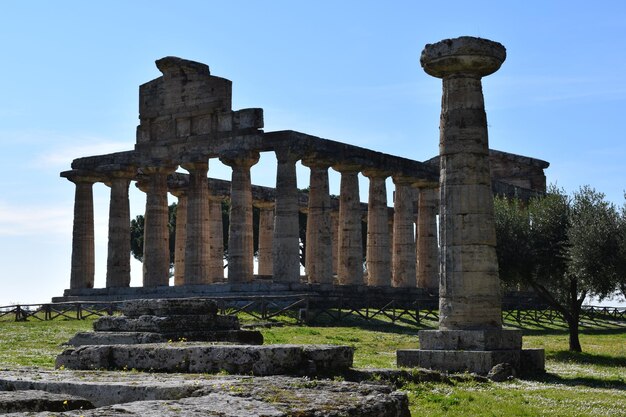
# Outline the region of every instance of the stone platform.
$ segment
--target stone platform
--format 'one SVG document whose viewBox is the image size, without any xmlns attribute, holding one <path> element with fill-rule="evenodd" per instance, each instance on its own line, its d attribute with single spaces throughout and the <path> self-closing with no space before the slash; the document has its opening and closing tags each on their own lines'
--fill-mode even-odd
<svg viewBox="0 0 626 417">
<path fill-rule="evenodd" d="M 495 365 L 505 363 L 510 364 L 518 375 L 529 375 L 545 372 L 544 349 L 522 349 L 522 332 L 518 330 L 508 330 L 491 329 L 487 330 L 431 330 L 419 332 L 420 349 L 397 350 L 397 365 L 401 367 L 418 367 L 449 372 L 471 372 L 486 376 Z"/>
<path fill-rule="evenodd" d="M 238 318 L 234 316 L 218 314 L 217 304 L 214 300 L 198 299 L 148 299 L 127 301 L 121 304 L 122 316 L 102 316 L 93 323 L 94 332 L 79 332 L 66 343 L 72 346 L 159 343 L 178 341 L 194 341 L 227 342 L 242 344 L 252 344 L 259 345 L 263 343 L 263 338 L 260 332 L 240 329 Z"/>
<path fill-rule="evenodd" d="M 378 384 L 345 382 L 288 377 L 214 376 L 203 374 L 152 374 L 133 372 L 80 371 L 46 371 L 26 369 L 14 371 L 0 371 L 0 391 L 10 391 L 13 396 L 21 390 L 40 390 L 57 395 L 82 397 L 94 405 L 95 409 L 72 412 L 55 412 L 54 416 L 71 416 L 98 417 L 123 415 L 134 416 L 162 416 L 257 417 L 286 417 L 290 416 L 313 417 L 355 416 L 366 417 L 410 417 L 406 394 L 394 390 L 388 386 Z M 11 414 L 15 416 L 49 416 L 50 412 L 35 409 Z"/>
<path fill-rule="evenodd" d="M 354 348 L 346 346 L 324 345 L 268 345 L 264 346 L 242 345 L 225 345 L 185 342 L 187 343 L 166 343 L 131 345 L 85 346 L 67 349 L 56 358 L 56 368 L 83 370 L 101 369 L 114 370 L 126 370 L 133 369 L 141 371 L 167 372 L 214 373 L 224 371 L 232 374 L 251 375 L 335 375 L 352 367 Z"/>
</svg>

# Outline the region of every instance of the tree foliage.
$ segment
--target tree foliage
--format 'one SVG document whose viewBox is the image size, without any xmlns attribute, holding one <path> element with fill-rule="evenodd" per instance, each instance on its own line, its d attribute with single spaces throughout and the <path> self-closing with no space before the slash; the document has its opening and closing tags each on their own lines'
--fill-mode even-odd
<svg viewBox="0 0 626 417">
<path fill-rule="evenodd" d="M 618 211 L 614 205 L 606 201 L 604 195 L 585 185 L 571 196 L 552 186 L 545 197 L 532 199 L 527 205 L 520 201 L 501 198 L 495 198 L 496 229 L 498 242 L 497 248 L 501 279 L 510 285 L 519 284 L 530 287 L 563 316 L 569 327 L 570 337 L 570 350 L 581 351 L 578 335 L 578 324 L 583 303 L 589 295 L 603 299 L 610 296 L 617 290 L 624 286 L 626 270 L 626 210 Z"/>
</svg>

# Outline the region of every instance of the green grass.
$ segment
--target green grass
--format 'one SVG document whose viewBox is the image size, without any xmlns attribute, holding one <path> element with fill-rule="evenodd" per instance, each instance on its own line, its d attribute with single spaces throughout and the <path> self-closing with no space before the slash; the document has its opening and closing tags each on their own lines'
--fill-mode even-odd
<svg viewBox="0 0 626 417">
<path fill-rule="evenodd" d="M 409 394 L 412 416 L 624 416 L 626 408 L 626 322 L 616 323 L 606 321 L 586 322 L 580 332 L 584 353 L 572 353 L 568 351 L 568 336 L 566 326 L 560 321 L 551 322 L 524 322 L 524 346 L 546 349 L 547 374 L 530 380 L 516 380 L 501 384 L 474 382 L 404 384 L 401 388 Z M 395 367 L 395 349 L 418 347 L 417 328 L 405 322 L 391 323 L 385 318 L 368 322 L 353 318 L 341 323 L 315 327 L 286 325 L 282 327 L 262 328 L 266 343 L 312 343 L 349 345 L 355 347 L 355 367 Z M 52 368 L 55 356 L 64 349 L 59 345 L 77 332 L 91 329 L 92 320 L 76 321 L 72 320 L 47 322 L 31 321 L 18 323 L 0 320 L 0 367 L 31 366 Z M 436 323 L 427 320 L 421 328 L 432 328 Z M 513 322 L 507 322 L 508 327 L 518 326 Z M 251 322 L 249 316 L 244 322 Z"/>
</svg>

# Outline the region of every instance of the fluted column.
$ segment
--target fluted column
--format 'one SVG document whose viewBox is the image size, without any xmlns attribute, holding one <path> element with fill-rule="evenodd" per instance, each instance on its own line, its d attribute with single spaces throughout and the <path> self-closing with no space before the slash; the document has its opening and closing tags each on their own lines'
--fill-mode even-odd
<svg viewBox="0 0 626 417">
<path fill-rule="evenodd" d="M 505 48 L 501 44 L 484 39 L 468 37 L 454 38 L 426 46 L 421 57 L 421 65 L 428 74 L 443 80 L 443 91 L 440 124 L 440 214 L 441 264 L 440 287 L 440 330 L 501 329 L 501 298 L 496 249 L 493 197 L 491 186 L 487 124 L 481 78 L 498 70 L 506 56 Z"/>
<path fill-rule="evenodd" d="M 149 167 L 142 170 L 147 177 L 145 183 L 140 186 L 146 190 L 146 207 L 144 225 L 143 283 L 143 287 L 165 286 L 169 284 L 170 255 L 169 246 L 169 217 L 167 196 L 168 192 L 167 183 L 167 175 L 175 170 L 169 167 Z"/>
<path fill-rule="evenodd" d="M 419 288 L 438 289 L 439 281 L 439 250 L 437 236 L 436 216 L 438 212 L 438 205 L 437 190 L 433 188 L 421 188 L 419 191 L 417 222 L 417 240 L 416 244 L 417 256 L 417 285 Z"/>
<path fill-rule="evenodd" d="M 130 218 L 129 187 L 130 181 L 136 174 L 136 169 L 131 168 L 113 172 L 109 175 L 109 184 L 111 188 L 109 214 L 108 245 L 106 279 L 106 287 L 126 287 L 130 286 Z"/>
<path fill-rule="evenodd" d="M 368 276 L 368 285 L 373 286 L 391 286 L 391 252 L 390 248 L 386 183 L 386 179 L 390 173 L 381 170 L 369 169 L 362 173 L 369 178 L 369 189 L 367 223 L 367 249 L 366 257 Z"/>
<path fill-rule="evenodd" d="M 258 258 L 258 275 L 271 276 L 273 273 L 273 257 L 272 253 L 273 247 L 274 223 L 274 209 L 275 203 L 270 201 L 258 201 L 253 204 L 260 209 L 259 222 L 259 227 Z"/>
<path fill-rule="evenodd" d="M 338 274 L 338 269 L 339 247 L 339 210 L 331 210 L 330 214 L 331 220 L 331 238 L 332 242 L 331 246 L 332 256 L 332 268 L 333 276 Z"/>
<path fill-rule="evenodd" d="M 211 278 L 212 282 L 218 282 L 224 279 L 224 247 L 222 209 L 222 199 L 209 195 L 209 232 L 209 275 Z"/>
<path fill-rule="evenodd" d="M 209 206 L 207 173 L 208 169 L 208 160 L 203 160 L 183 163 L 182 167 L 189 171 L 188 201 L 185 255 L 185 285 L 202 284 L 212 283 L 212 278 L 209 274 Z"/>
<path fill-rule="evenodd" d="M 363 270 L 361 214 L 360 206 L 359 185 L 358 179 L 359 167 L 348 165 L 341 165 L 332 168 L 341 173 L 340 190 L 339 227 L 338 246 L 339 246 L 337 272 L 339 284 L 346 285 L 363 284 Z"/>
<path fill-rule="evenodd" d="M 313 160 L 304 160 L 303 164 L 310 168 L 309 193 L 306 238 L 305 269 L 309 283 L 333 283 L 333 250 L 331 226 L 331 213 L 329 189 L 328 169 L 330 165 Z"/>
<path fill-rule="evenodd" d="M 273 245 L 273 280 L 280 282 L 300 282 L 299 213 L 298 193 L 296 170 L 296 163 L 300 156 L 292 150 L 284 149 L 276 149 L 277 165 L 276 194 L 275 219 Z"/>
<path fill-rule="evenodd" d="M 185 285 L 185 250 L 187 239 L 187 217 L 188 199 L 186 190 L 179 189 L 169 191 L 178 198 L 176 213 L 175 249 L 174 272 L 174 286 Z"/>
<path fill-rule="evenodd" d="M 230 218 L 228 260 L 228 278 L 230 282 L 250 282 L 253 278 L 253 232 L 251 178 L 250 168 L 258 162 L 259 156 L 258 152 L 245 152 L 231 151 L 219 157 L 221 161 L 232 168 Z"/>
<path fill-rule="evenodd" d="M 415 287 L 416 283 L 415 256 L 415 237 L 413 212 L 414 206 L 414 191 L 411 185 L 410 179 L 402 177 L 394 177 L 393 181 L 395 185 L 394 213 L 392 259 L 392 285 L 396 287 Z"/>
<path fill-rule="evenodd" d="M 70 171 L 60 174 L 75 184 L 74 218 L 73 223 L 71 268 L 70 289 L 93 288 L 94 284 L 95 269 L 94 228 L 93 197 L 93 184 L 99 179 L 95 177 L 87 174 L 81 174 L 74 171 Z"/>
</svg>

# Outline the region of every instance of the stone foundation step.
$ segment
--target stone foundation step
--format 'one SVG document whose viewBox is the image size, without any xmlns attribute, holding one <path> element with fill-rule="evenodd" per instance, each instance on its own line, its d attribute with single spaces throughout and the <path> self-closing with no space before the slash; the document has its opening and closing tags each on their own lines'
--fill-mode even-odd
<svg viewBox="0 0 626 417">
<path fill-rule="evenodd" d="M 195 375 L 128 372 L 52 370 L 26 369 L 0 372 L 0 389 L 11 393 L 27 388 L 54 392 L 67 398 L 71 395 L 79 395 L 88 399 L 98 408 L 76 412 L 55 412 L 54 416 L 78 416 L 91 417 L 120 416 L 145 416 L 276 417 L 305 416 L 326 417 L 349 416 L 376 417 L 410 417 L 407 395 L 383 384 L 359 383 L 322 379 L 300 378 L 281 376 L 261 377 L 199 374 Z M 34 414 L 20 413 L 11 416 L 31 416 Z M 36 416 L 49 417 L 50 412 Z"/>
<path fill-rule="evenodd" d="M 241 345 L 213 345 L 198 343 L 161 343 L 157 344 L 81 346 L 77 348 L 68 348 L 56 358 L 56 368 L 86 370 L 91 369 L 128 370 L 132 369 L 159 372 L 170 372 L 213 373 L 224 371 L 231 374 L 258 375 L 331 375 L 339 373 L 352 366 L 354 348 L 347 346 L 323 345 L 269 345 L 263 346 Z"/>
<path fill-rule="evenodd" d="M 124 316 L 105 316 L 98 319 L 93 323 L 93 327 L 96 332 L 153 332 L 160 333 L 190 331 L 223 330 L 238 330 L 240 327 L 237 316 L 223 315 L 214 316 L 208 315 L 172 315 L 165 317 L 146 315 L 135 318 L 131 318 Z"/>
<path fill-rule="evenodd" d="M 173 315 L 209 315 L 215 317 L 218 313 L 218 306 L 216 300 L 188 298 L 173 298 L 169 299 L 141 299 L 124 302 L 121 307 L 121 311 L 126 317 L 135 318 L 146 315 L 165 317 Z"/>
<path fill-rule="evenodd" d="M 515 370 L 518 375 L 531 375 L 545 372 L 544 349 L 495 350 L 485 351 L 435 350 L 407 349 L 397 351 L 397 366 L 402 367 L 416 367 L 451 372 L 472 372 L 482 375 L 487 375 L 495 365 L 509 363 Z"/>
<path fill-rule="evenodd" d="M 190 342 L 202 341 L 205 342 L 225 342 L 241 344 L 259 345 L 263 345 L 263 336 L 261 332 L 250 330 L 217 330 L 213 331 L 187 331 L 163 333 L 145 332 L 78 332 L 65 344 L 73 346 L 96 345 L 137 344 L 179 342 L 185 341 Z"/>
<path fill-rule="evenodd" d="M 29 390 L 5 391 L 0 391 L 0 414 L 12 413 L 33 412 L 57 412 L 80 409 L 85 410 L 94 408 L 94 406 L 89 400 L 72 395 L 49 393 L 44 390 Z"/>
</svg>

